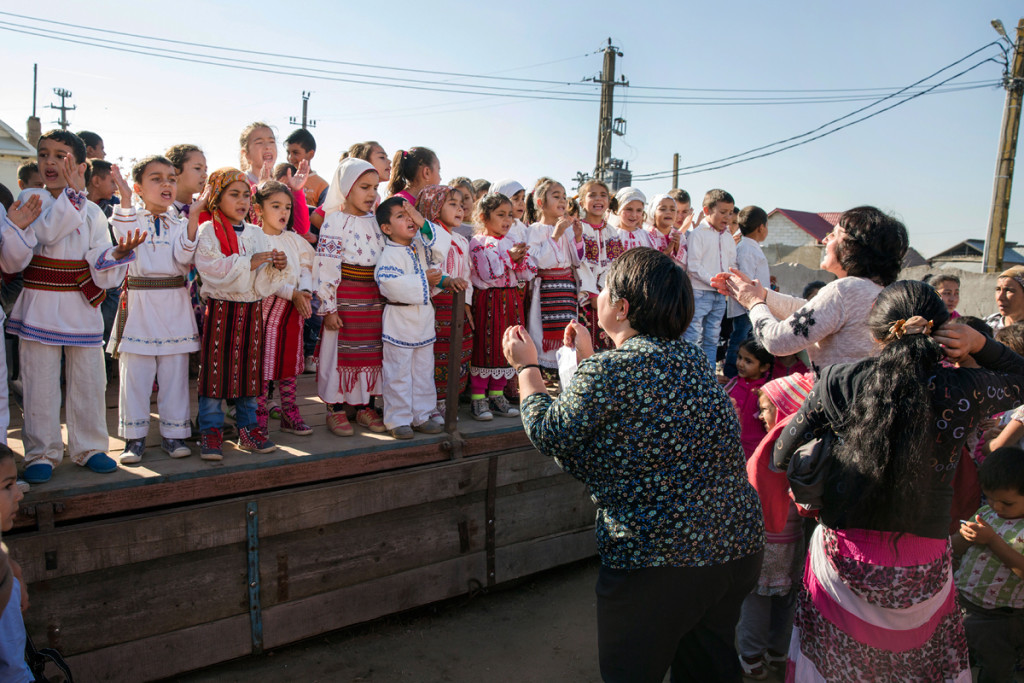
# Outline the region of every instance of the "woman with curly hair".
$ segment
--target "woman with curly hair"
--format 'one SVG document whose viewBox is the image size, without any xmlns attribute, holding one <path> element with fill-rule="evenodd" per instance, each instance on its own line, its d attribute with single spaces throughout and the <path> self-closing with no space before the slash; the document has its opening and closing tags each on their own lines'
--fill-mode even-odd
<svg viewBox="0 0 1024 683">
<path fill-rule="evenodd" d="M 1024 397 L 1024 357 L 964 324 L 950 323 L 948 310 L 932 286 L 904 279 L 881 291 L 866 321 L 871 336 L 881 348 L 877 357 L 825 368 L 809 396 L 777 440 L 772 458 L 776 469 L 789 472 L 793 483 L 812 457 L 798 447 L 831 432 L 839 436 L 823 469 L 818 526 L 811 537 L 790 647 L 787 680 L 810 681 L 886 680 L 971 681 L 966 640 L 952 579 L 948 529 L 951 521 L 952 481 L 964 444 L 979 420 L 1020 403 Z M 970 355 L 980 368 L 946 367 L 943 356 L 957 362 Z"/>
<path fill-rule="evenodd" d="M 754 335 L 759 344 L 775 356 L 791 355 L 806 349 L 815 375 L 828 365 L 859 360 L 878 353 L 866 322 L 878 292 L 896 280 L 909 244 L 906 228 L 899 220 L 871 206 L 861 206 L 844 212 L 835 228 L 825 237 L 821 268 L 836 275 L 837 279 L 821 288 L 813 298 L 808 300 L 775 292 L 738 270 L 716 276 L 715 283 L 720 292 L 732 296 L 748 311 Z"/>
</svg>

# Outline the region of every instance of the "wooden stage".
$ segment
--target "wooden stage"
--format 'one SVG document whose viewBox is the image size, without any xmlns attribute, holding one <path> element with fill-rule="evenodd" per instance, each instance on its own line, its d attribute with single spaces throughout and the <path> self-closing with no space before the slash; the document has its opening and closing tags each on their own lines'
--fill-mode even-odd
<svg viewBox="0 0 1024 683">
<path fill-rule="evenodd" d="M 484 588 L 595 554 L 594 508 L 585 488 L 532 448 L 518 419 L 472 420 L 463 405 L 456 434 L 421 435 L 404 442 L 357 428 L 354 437 L 336 437 L 325 428 L 325 407 L 315 397 L 315 376 L 299 378 L 299 407 L 315 433 L 304 437 L 281 433 L 272 419 L 270 436 L 279 446 L 273 454 L 248 454 L 226 444 L 222 463 L 202 462 L 195 443 L 193 456 L 173 460 L 161 451 L 155 419 L 142 463 L 101 476 L 64 460 L 49 483 L 34 486 L 26 496 L 15 530 L 4 537 L 28 582 L 31 605 L 25 621 L 37 647 L 54 646 L 67 656 L 77 681 L 148 681 L 255 653 L 335 629 Z M 21 453 L 20 411 L 13 407 L 10 446 Z M 108 426 L 116 434 L 117 398 L 115 384 L 108 389 Z M 116 459 L 124 444 L 112 437 L 110 455 Z"/>
</svg>

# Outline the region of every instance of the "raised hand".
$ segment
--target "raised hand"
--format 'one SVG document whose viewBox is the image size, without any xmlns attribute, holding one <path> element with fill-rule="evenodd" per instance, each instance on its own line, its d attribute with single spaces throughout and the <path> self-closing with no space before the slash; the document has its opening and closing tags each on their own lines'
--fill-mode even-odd
<svg viewBox="0 0 1024 683">
<path fill-rule="evenodd" d="M 114 164 L 111 168 L 111 173 L 121 199 L 121 206 L 126 209 L 131 207 L 131 201 L 133 194 L 132 188 L 127 181 L 122 175 L 118 165 Z"/>
<path fill-rule="evenodd" d="M 114 249 L 112 253 L 114 260 L 118 261 L 127 257 L 140 245 L 144 243 L 148 235 L 145 231 L 136 230 L 120 238 L 118 244 Z"/>
<path fill-rule="evenodd" d="M 77 192 L 83 192 L 86 186 L 85 175 L 86 164 L 77 164 L 73 153 L 64 157 L 63 162 L 58 168 L 67 185 Z"/>
<path fill-rule="evenodd" d="M 555 225 L 552 235 L 552 239 L 556 241 L 562 237 L 568 229 L 574 225 L 574 220 L 564 216 L 559 218 Z"/>
<path fill-rule="evenodd" d="M 258 179 L 258 184 L 268 180 L 273 180 L 273 166 L 272 162 L 268 160 L 269 161 L 265 161 L 261 167 L 260 172 Z"/>
<path fill-rule="evenodd" d="M 38 217 L 41 212 L 41 200 L 39 196 L 35 195 L 31 195 L 25 202 L 15 201 L 7 211 L 7 216 L 10 221 L 20 229 L 24 230 Z"/>
<path fill-rule="evenodd" d="M 299 164 L 295 173 L 293 174 L 289 171 L 286 177 L 286 184 L 294 191 L 302 190 L 305 186 L 309 178 L 310 172 L 309 164 L 308 160 L 303 159 Z"/>
<path fill-rule="evenodd" d="M 406 200 L 403 205 L 408 214 L 416 227 L 421 227 L 425 224 L 426 220 L 422 214 L 410 203 Z"/>
<path fill-rule="evenodd" d="M 210 194 L 211 196 L 211 189 L 209 185 L 206 185 L 198 197 L 191 204 L 189 212 L 190 216 L 194 211 L 197 216 L 208 209 Z"/>
<path fill-rule="evenodd" d="M 563 336 L 563 345 L 571 348 L 575 348 L 577 352 L 577 361 L 580 361 L 593 355 L 593 346 L 590 332 L 587 327 L 577 321 L 570 321 L 566 327 Z"/>
<path fill-rule="evenodd" d="M 507 327 L 503 335 L 502 346 L 504 355 L 509 364 L 515 368 L 524 365 L 537 363 L 537 353 L 536 346 L 524 327 L 520 325 Z"/>
<path fill-rule="evenodd" d="M 953 362 L 959 362 L 968 356 L 981 351 L 986 343 L 986 337 L 967 325 L 948 321 L 942 327 L 933 331 L 931 335 L 933 340 L 939 343 L 946 356 Z"/>
</svg>

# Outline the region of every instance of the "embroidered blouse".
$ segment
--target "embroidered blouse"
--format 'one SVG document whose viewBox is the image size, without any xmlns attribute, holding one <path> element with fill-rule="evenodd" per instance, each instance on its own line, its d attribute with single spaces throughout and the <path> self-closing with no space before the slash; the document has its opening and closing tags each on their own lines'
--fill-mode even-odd
<svg viewBox="0 0 1024 683">
<path fill-rule="evenodd" d="M 385 305 L 382 322 L 382 339 L 386 343 L 407 348 L 415 348 L 430 345 L 435 341 L 434 310 L 429 298 L 438 290 L 429 285 L 425 271 L 444 261 L 451 243 L 448 231 L 429 223 L 429 230 L 416 232 L 411 245 L 406 246 L 387 240 L 384 250 L 376 267 L 374 276 L 382 295 L 390 305 Z"/>
<path fill-rule="evenodd" d="M 678 230 L 674 228 L 670 228 L 667 234 L 663 234 L 656 228 L 652 226 L 644 228 L 651 237 L 652 247 L 670 256 L 685 270 L 687 266 L 686 247 L 686 237 Z M 673 250 L 669 247 L 671 239 L 674 234 L 680 234 L 677 248 Z"/>
<path fill-rule="evenodd" d="M 636 247 L 643 247 L 654 248 L 651 236 L 646 230 L 641 227 L 631 231 L 619 227 L 616 229 L 620 240 L 622 244 L 623 252 Z"/>
<path fill-rule="evenodd" d="M 321 228 L 313 268 L 315 290 L 321 302 L 319 312 L 321 316 L 337 311 L 337 290 L 341 280 L 342 263 L 374 268 L 384 248 L 385 240 L 373 214 L 354 216 L 339 210 L 328 216 Z"/>
<path fill-rule="evenodd" d="M 261 264 L 255 271 L 250 268 L 250 261 L 253 254 L 271 251 L 270 243 L 262 229 L 244 221 L 242 232 L 238 233 L 239 254 L 223 255 L 212 221 L 207 221 L 200 226 L 197 237 L 198 245 L 195 257 L 195 265 L 202 278 L 201 293 L 204 299 L 214 299 L 237 302 L 254 302 L 276 293 L 284 282 L 289 280 L 298 264 L 289 262 L 284 270 L 277 269 L 270 263 Z"/>
<path fill-rule="evenodd" d="M 598 226 L 582 221 L 583 229 L 582 233 L 583 251 L 578 269 L 578 278 L 580 282 L 580 298 L 585 299 L 588 295 L 596 297 L 603 288 L 607 273 L 613 261 L 625 251 L 617 228 L 611 226 L 605 222 Z"/>
<path fill-rule="evenodd" d="M 621 569 L 662 566 L 710 566 L 756 554 L 763 546 L 763 523 L 759 501 L 747 478 L 735 410 L 698 348 L 680 341 L 636 335 L 616 349 L 598 353 L 581 362 L 571 383 L 556 400 L 541 392 L 525 397 L 521 405 L 524 428 L 535 447 L 589 487 L 598 508 L 596 530 L 599 552 L 604 566 Z"/>
<path fill-rule="evenodd" d="M 480 289 L 510 287 L 517 287 L 519 283 L 528 281 L 536 275 L 537 267 L 535 259 L 528 251 L 518 263 L 513 262 L 508 252 L 516 245 L 507 235 L 501 238 L 480 234 L 476 234 L 470 242 L 470 252 L 472 267 L 471 279 L 474 287 Z"/>
</svg>

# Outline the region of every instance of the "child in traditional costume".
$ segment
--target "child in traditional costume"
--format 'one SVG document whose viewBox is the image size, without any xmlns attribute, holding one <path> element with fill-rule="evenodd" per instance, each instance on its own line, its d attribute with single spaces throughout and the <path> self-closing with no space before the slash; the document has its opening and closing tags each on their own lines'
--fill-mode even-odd
<svg viewBox="0 0 1024 683">
<path fill-rule="evenodd" d="M 646 197 L 639 189 L 632 187 L 623 187 L 617 192 L 612 201 L 612 209 L 615 213 L 617 221 L 618 236 L 622 243 L 623 251 L 633 248 L 640 247 L 654 248 L 650 234 L 643 227 L 645 217 Z"/>
</svg>

